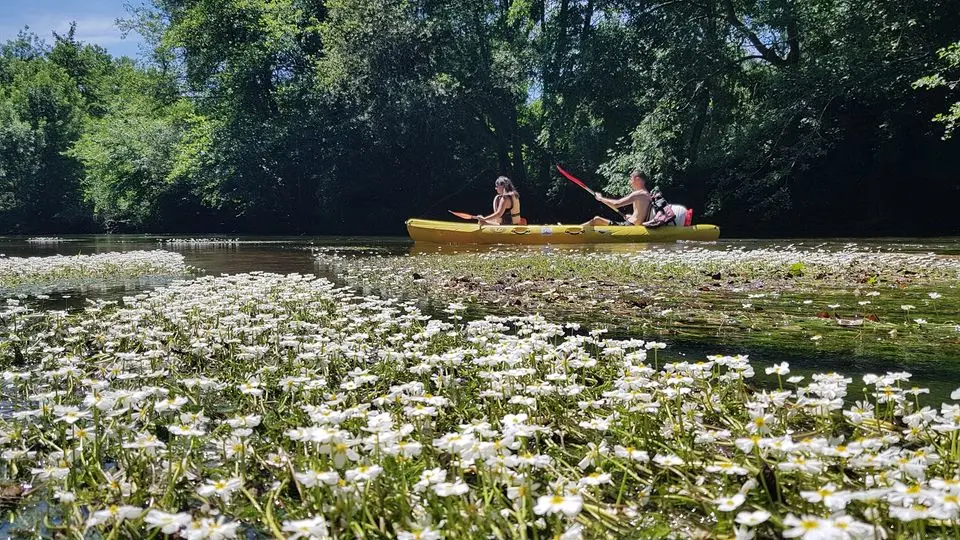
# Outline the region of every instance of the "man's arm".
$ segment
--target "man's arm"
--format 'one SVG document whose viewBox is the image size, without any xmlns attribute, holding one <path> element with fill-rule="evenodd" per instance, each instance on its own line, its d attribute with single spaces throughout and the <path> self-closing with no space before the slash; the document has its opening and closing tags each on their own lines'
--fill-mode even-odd
<svg viewBox="0 0 960 540">
<path fill-rule="evenodd" d="M 642 192 L 635 191 L 620 199 L 613 199 L 604 197 L 598 192 L 596 195 L 596 199 L 606 204 L 609 204 L 619 208 L 620 207 L 629 206 L 635 201 L 645 196 Z"/>
</svg>

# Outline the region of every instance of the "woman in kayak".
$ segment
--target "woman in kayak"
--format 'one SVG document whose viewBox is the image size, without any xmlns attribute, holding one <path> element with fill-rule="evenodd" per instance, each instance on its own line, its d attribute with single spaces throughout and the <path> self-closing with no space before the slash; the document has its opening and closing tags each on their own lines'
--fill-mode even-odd
<svg viewBox="0 0 960 540">
<path fill-rule="evenodd" d="M 521 217 L 519 195 L 511 180 L 505 176 L 499 176 L 495 182 L 495 189 L 497 193 L 493 200 L 493 213 L 486 216 L 480 215 L 473 216 L 474 218 L 484 223 L 494 225 L 526 225 L 526 220 Z"/>
</svg>

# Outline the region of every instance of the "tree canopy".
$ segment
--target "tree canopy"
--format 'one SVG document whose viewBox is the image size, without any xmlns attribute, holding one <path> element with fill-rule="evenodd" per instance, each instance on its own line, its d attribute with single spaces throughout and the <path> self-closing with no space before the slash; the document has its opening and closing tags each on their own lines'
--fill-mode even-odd
<svg viewBox="0 0 960 540">
<path fill-rule="evenodd" d="M 161 231 L 336 234 L 345 233 L 400 233 L 405 217 L 441 217 L 448 208 L 480 210 L 489 205 L 494 177 L 504 173 L 516 181 L 530 222 L 580 221 L 603 210 L 553 172 L 558 162 L 610 193 L 622 193 L 631 168 L 646 169 L 670 200 L 696 207 L 698 216 L 739 235 L 936 234 L 958 230 L 960 143 L 950 135 L 960 116 L 960 0 L 701 0 L 696 2 L 593 0 L 155 0 L 120 23 L 148 38 L 152 53 L 143 59 L 113 58 L 98 46 L 77 42 L 73 29 L 48 43 L 26 31 L 0 48 L 0 230 L 11 232 Z M 922 205 L 924 219 L 912 219 L 908 200 Z"/>
</svg>

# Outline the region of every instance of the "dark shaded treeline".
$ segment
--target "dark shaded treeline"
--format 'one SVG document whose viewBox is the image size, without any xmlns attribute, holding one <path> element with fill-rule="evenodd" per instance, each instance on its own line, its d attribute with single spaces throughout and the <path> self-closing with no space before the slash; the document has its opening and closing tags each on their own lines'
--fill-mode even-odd
<svg viewBox="0 0 960 540">
<path fill-rule="evenodd" d="M 153 49 L 148 62 L 138 64 L 76 41 L 72 31 L 48 44 L 27 33 L 1 46 L 0 61 L 0 232 L 26 233 L 113 231 L 342 234 L 401 233 L 406 217 L 448 217 L 446 209 L 482 212 L 489 206 L 497 174 L 511 175 L 523 195 L 524 213 L 534 222 L 580 221 L 604 209 L 556 175 L 552 165 L 559 162 L 595 186 L 620 193 L 630 168 L 648 169 L 670 199 L 696 207 L 699 220 L 721 224 L 725 235 L 819 235 L 954 234 L 960 230 L 960 140 L 943 136 L 959 115 L 960 45 L 960 0 L 763 0 L 627 2 L 608 0 L 221 0 L 155 0 L 152 8 L 135 11 L 121 24 L 146 36 Z"/>
</svg>

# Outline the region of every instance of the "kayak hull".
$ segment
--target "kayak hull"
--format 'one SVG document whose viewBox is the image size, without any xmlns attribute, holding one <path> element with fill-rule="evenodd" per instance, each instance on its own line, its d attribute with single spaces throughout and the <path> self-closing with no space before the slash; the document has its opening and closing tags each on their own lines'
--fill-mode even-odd
<svg viewBox="0 0 960 540">
<path fill-rule="evenodd" d="M 639 243 L 656 242 L 674 242 L 679 240 L 700 241 L 713 241 L 719 239 L 719 227 L 705 224 L 686 227 L 666 226 L 651 229 L 641 226 L 593 226 L 583 227 L 579 225 L 480 225 L 468 222 L 453 222 L 418 219 L 409 219 L 406 223 L 409 236 L 416 242 L 425 242 L 441 244 L 524 244 L 528 245 L 549 244 Z"/>
</svg>

